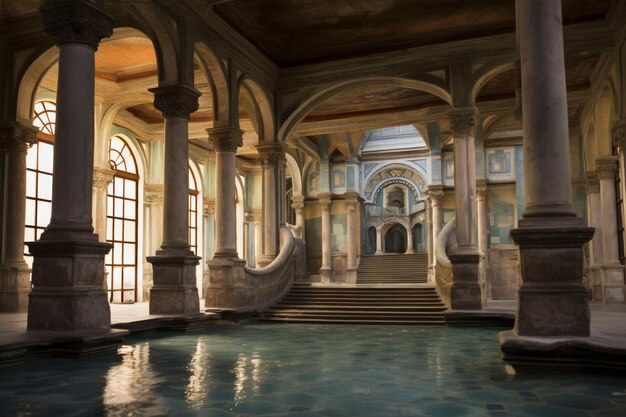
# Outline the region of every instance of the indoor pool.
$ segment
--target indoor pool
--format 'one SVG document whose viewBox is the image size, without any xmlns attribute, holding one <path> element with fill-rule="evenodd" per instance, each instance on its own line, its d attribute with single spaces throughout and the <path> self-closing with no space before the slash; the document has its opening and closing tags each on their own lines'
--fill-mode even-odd
<svg viewBox="0 0 626 417">
<path fill-rule="evenodd" d="M 23 365 L 0 370 L 0 416 L 211 416 L 342 416 L 347 417 L 392 416 L 471 416 L 626 417 L 626 379 L 621 377 L 569 375 L 509 376 L 500 358 L 496 329 L 431 327 L 264 324 L 214 325 L 201 334 L 169 335 L 161 333 L 131 338 L 115 353 L 82 358 L 33 358 Z"/>
</svg>

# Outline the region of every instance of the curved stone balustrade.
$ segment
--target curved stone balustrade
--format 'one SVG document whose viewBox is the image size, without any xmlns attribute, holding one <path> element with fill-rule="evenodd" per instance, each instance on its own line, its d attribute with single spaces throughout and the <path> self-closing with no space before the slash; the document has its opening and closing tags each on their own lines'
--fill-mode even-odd
<svg viewBox="0 0 626 417">
<path fill-rule="evenodd" d="M 457 244 L 456 235 L 456 219 L 453 219 L 447 223 L 438 236 L 435 243 L 435 278 L 437 290 L 442 301 L 450 309 L 451 291 L 453 280 L 452 264 L 447 254 L 454 250 Z"/>
</svg>

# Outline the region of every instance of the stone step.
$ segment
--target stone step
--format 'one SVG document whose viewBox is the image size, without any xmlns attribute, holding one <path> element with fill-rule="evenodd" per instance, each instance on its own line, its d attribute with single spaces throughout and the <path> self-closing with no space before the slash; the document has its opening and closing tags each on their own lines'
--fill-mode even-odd
<svg viewBox="0 0 626 417">
<path fill-rule="evenodd" d="M 272 317 L 270 318 L 262 318 L 262 320 L 280 322 L 291 322 L 314 323 L 339 324 L 358 324 L 381 325 L 445 325 L 445 321 L 443 318 L 439 320 L 424 320 L 420 319 L 410 320 L 368 319 L 344 318 L 335 318 L 331 319 L 310 317 Z"/>
</svg>

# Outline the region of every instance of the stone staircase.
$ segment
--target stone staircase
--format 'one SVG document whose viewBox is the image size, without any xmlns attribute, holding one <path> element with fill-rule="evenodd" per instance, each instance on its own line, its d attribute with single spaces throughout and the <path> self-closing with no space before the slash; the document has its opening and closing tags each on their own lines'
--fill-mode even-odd
<svg viewBox="0 0 626 417">
<path fill-rule="evenodd" d="M 433 286 L 424 285 L 366 286 L 360 285 L 348 287 L 313 284 L 294 284 L 285 297 L 261 315 L 261 319 L 268 321 L 359 324 L 406 324 L 439 325 L 445 324 L 443 313 L 446 309 Z"/>
<path fill-rule="evenodd" d="M 361 256 L 360 264 L 358 269 L 357 284 L 421 284 L 427 282 L 428 262 L 428 255 L 424 253 L 418 253 L 416 254 L 396 254 L 374 255 L 365 255 Z"/>
</svg>

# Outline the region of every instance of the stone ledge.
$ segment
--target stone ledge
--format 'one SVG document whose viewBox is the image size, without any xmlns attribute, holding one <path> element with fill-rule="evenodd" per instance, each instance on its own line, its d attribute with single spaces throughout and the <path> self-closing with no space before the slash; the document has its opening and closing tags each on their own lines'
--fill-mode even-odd
<svg viewBox="0 0 626 417">
<path fill-rule="evenodd" d="M 213 312 L 209 313 L 201 313 L 190 315 L 174 315 L 168 316 L 164 315 L 157 317 L 142 320 L 119 323 L 112 324 L 112 328 L 124 329 L 132 334 L 144 331 L 152 330 L 177 331 L 188 331 L 195 330 L 206 327 L 220 318 L 220 314 Z"/>
<path fill-rule="evenodd" d="M 474 311 L 470 310 L 466 311 L 460 310 L 452 310 L 443 313 L 445 320 L 445 324 L 449 326 L 489 326 L 498 327 L 513 328 L 515 321 L 515 312 L 502 312 Z"/>
<path fill-rule="evenodd" d="M 626 375 L 626 338 L 595 332 L 589 337 L 541 337 L 517 336 L 512 330 L 499 333 L 500 346 L 504 361 L 513 368 L 516 373 L 546 373 L 546 368 L 559 372 L 586 371 Z"/>
</svg>

